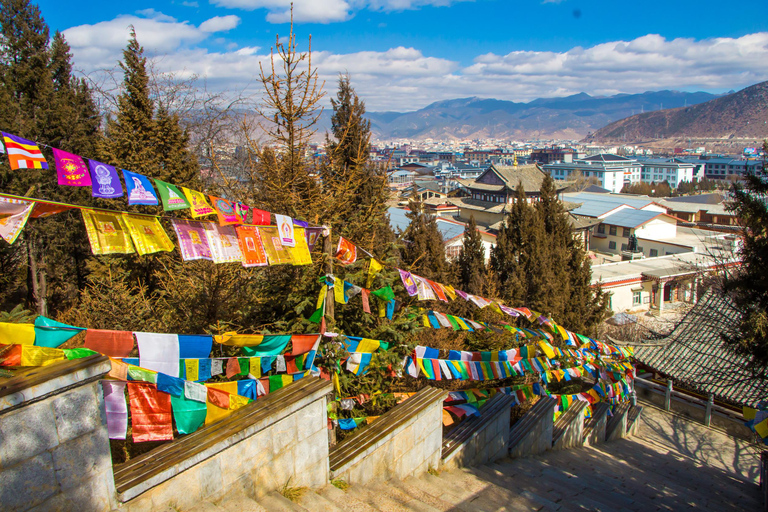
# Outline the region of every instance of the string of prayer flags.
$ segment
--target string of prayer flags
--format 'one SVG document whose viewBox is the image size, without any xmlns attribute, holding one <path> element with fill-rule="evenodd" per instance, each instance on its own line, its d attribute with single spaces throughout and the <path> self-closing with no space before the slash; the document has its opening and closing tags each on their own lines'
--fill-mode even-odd
<svg viewBox="0 0 768 512">
<path fill-rule="evenodd" d="M 235 214 L 240 224 L 244 224 L 248 223 L 248 215 L 251 207 L 242 203 L 236 200 L 233 204 Z"/>
<path fill-rule="evenodd" d="M 218 219 L 220 225 L 229 225 L 243 223 L 236 213 L 234 204 L 226 199 L 214 196 L 209 196 L 212 205 L 217 215 Z"/>
<path fill-rule="evenodd" d="M 204 223 L 197 221 L 190 221 L 179 219 L 172 219 L 171 222 L 177 237 L 182 258 L 185 261 L 202 260 L 213 260 Z"/>
<path fill-rule="evenodd" d="M 57 148 L 53 148 L 53 154 L 55 162 L 57 177 L 57 183 L 61 186 L 92 186 L 91 176 L 88 168 L 81 157 Z"/>
<path fill-rule="evenodd" d="M 35 142 L 1 131 L 5 145 L 5 151 L 8 156 L 10 166 L 12 170 L 25 169 L 48 169 L 48 164 L 39 148 Z"/>
<path fill-rule="evenodd" d="M 213 339 L 211 335 L 182 335 L 178 335 L 179 345 L 179 357 L 182 359 L 199 359 L 208 358 L 210 355 L 212 347 Z M 198 379 L 190 379 L 194 380 Z"/>
<path fill-rule="evenodd" d="M 140 368 L 161 372 L 174 377 L 179 377 L 179 344 L 178 335 L 174 334 L 164 334 L 141 332 L 134 332 L 138 345 Z"/>
<path fill-rule="evenodd" d="M 122 215 L 118 213 L 104 212 L 100 212 L 83 209 L 81 211 L 90 245 L 94 255 L 102 255 L 118 253 L 123 254 L 128 254 L 136 252 L 135 251 L 128 228 Z"/>
<path fill-rule="evenodd" d="M 289 248 L 283 245 L 277 227 L 265 227 L 263 228 L 259 228 L 261 232 L 263 245 L 270 265 L 293 264 L 292 254 Z"/>
<path fill-rule="evenodd" d="M 174 245 L 163 229 L 157 217 L 131 214 L 124 214 L 125 223 L 128 228 L 136 250 L 140 255 L 144 255 L 162 251 L 170 252 L 174 250 Z"/>
<path fill-rule="evenodd" d="M 116 169 L 112 166 L 93 160 L 89 160 L 89 167 L 91 176 L 92 188 L 92 196 L 97 198 L 112 199 L 123 196 L 123 189 Z"/>
<path fill-rule="evenodd" d="M 62 323 L 43 316 L 37 316 L 34 322 L 35 328 L 35 345 L 44 347 L 55 348 L 59 346 L 86 328 L 77 327 Z"/>
<path fill-rule="evenodd" d="M 20 366 L 46 366 L 61 361 L 66 360 L 66 356 L 62 350 L 52 348 L 29 345 L 22 345 L 21 350 Z"/>
<path fill-rule="evenodd" d="M 88 329 L 86 331 L 84 347 L 111 357 L 128 357 L 132 351 L 134 346 L 133 332 L 123 331 Z"/>
<path fill-rule="evenodd" d="M 10 244 L 13 244 L 21 233 L 27 221 L 35 206 L 35 202 L 26 201 L 17 199 L 0 197 L 0 237 Z"/>
<path fill-rule="evenodd" d="M 429 284 L 427 280 L 419 276 L 412 275 L 416 283 L 417 289 L 418 300 L 438 300 L 432 288 Z"/>
<path fill-rule="evenodd" d="M 131 410 L 131 417 L 132 437 L 134 442 L 158 441 L 173 440 L 173 434 L 171 396 L 164 393 L 160 393 L 154 385 L 144 382 L 129 381 L 127 384 Z"/>
<path fill-rule="evenodd" d="M 245 356 L 252 357 L 275 356 L 283 353 L 287 345 L 290 341 L 292 337 L 291 335 L 265 335 L 263 340 L 259 345 L 253 346 L 244 346 L 240 349 Z"/>
<path fill-rule="evenodd" d="M 160 196 L 164 211 L 172 211 L 190 208 L 190 205 L 182 192 L 174 185 L 155 178 L 155 185 Z"/>
<path fill-rule="evenodd" d="M 339 260 L 341 264 L 347 265 L 355 263 L 357 259 L 357 249 L 355 245 L 351 242 L 342 237 L 340 237 L 335 255 L 335 258 Z"/>
<path fill-rule="evenodd" d="M 302 227 L 294 227 L 294 233 L 296 238 L 294 247 L 291 249 L 293 262 L 294 265 L 307 265 L 312 264 L 312 261 L 310 251 L 306 237 L 306 228 Z"/>
<path fill-rule="evenodd" d="M 296 242 L 294 234 L 294 227 L 292 218 L 288 216 L 277 214 L 275 214 L 276 222 L 281 244 L 287 247 L 294 247 Z"/>
<path fill-rule="evenodd" d="M 215 213 L 215 211 L 208 203 L 204 194 L 200 192 L 183 187 L 180 187 L 190 206 L 190 211 L 193 218 L 197 218 L 209 215 Z"/>
<path fill-rule="evenodd" d="M 263 245 L 259 228 L 254 226 L 237 226 L 236 229 L 238 236 L 242 258 L 242 266 L 247 267 L 264 266 L 268 265 L 266 252 Z"/>
<path fill-rule="evenodd" d="M 234 227 L 230 226 L 222 226 L 212 223 L 207 223 L 206 235 L 208 239 L 209 246 L 214 263 L 229 263 L 242 261 L 242 255 L 239 244 L 239 239 Z"/>
<path fill-rule="evenodd" d="M 125 392 L 126 382 L 105 380 L 101 380 L 103 392 L 109 439 L 126 439 L 127 429 L 128 413 Z"/>
<path fill-rule="evenodd" d="M 129 205 L 158 205 L 159 203 L 157 196 L 151 183 L 146 176 L 126 170 L 122 170 L 126 186 L 126 189 Z"/>
</svg>

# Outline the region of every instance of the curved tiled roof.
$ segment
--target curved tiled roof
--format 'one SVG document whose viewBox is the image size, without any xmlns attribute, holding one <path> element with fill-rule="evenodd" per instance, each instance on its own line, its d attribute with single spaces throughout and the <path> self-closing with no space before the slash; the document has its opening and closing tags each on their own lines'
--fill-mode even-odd
<svg viewBox="0 0 768 512">
<path fill-rule="evenodd" d="M 722 335 L 731 336 L 736 334 L 736 327 L 741 315 L 729 298 L 715 289 L 710 289 L 667 337 L 652 342 L 666 346 L 640 346 L 635 349 L 635 357 L 637 361 L 672 379 L 681 385 L 704 394 L 712 394 L 718 399 L 737 404 L 754 406 L 768 397 L 768 382 L 755 377 L 746 368 L 750 361 L 748 357 L 732 352 L 725 342 Z"/>
</svg>

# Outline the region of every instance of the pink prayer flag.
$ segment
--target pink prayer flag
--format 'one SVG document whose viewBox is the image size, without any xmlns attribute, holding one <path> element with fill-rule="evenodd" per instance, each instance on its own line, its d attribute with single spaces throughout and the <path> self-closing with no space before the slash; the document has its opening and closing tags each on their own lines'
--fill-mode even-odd
<svg viewBox="0 0 768 512">
<path fill-rule="evenodd" d="M 92 186 L 90 170 L 81 157 L 53 147 L 53 152 L 57 174 L 58 185 L 77 186 Z"/>
<path fill-rule="evenodd" d="M 108 433 L 110 439 L 126 439 L 128 414 L 125 396 L 125 390 L 126 382 L 103 380 L 101 382 L 103 390 L 105 405 L 105 410 L 107 419 Z"/>
<path fill-rule="evenodd" d="M 202 259 L 211 261 L 213 259 L 206 231 L 205 226 L 202 222 L 177 219 L 172 219 L 172 223 L 178 239 L 181 254 L 184 261 L 188 261 Z"/>
</svg>

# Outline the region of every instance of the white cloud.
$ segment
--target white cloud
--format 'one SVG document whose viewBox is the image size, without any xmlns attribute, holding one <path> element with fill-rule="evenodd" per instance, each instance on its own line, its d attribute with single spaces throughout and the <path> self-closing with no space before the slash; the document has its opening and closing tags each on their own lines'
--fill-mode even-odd
<svg viewBox="0 0 768 512">
<path fill-rule="evenodd" d="M 231 30 L 237 27 L 240 23 L 241 19 L 235 15 L 228 15 L 226 16 L 218 16 L 211 18 L 200 24 L 199 29 L 204 32 L 211 33 L 222 32 Z"/>
</svg>

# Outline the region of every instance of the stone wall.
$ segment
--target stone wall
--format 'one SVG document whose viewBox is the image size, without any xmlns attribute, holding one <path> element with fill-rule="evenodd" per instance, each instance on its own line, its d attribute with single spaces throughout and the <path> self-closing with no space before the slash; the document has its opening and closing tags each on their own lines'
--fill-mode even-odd
<svg viewBox="0 0 768 512">
<path fill-rule="evenodd" d="M 466 441 L 441 461 L 441 469 L 449 469 L 461 467 L 477 466 L 503 458 L 507 456 L 510 428 L 510 407 L 508 406 L 495 413 L 492 419 L 480 428 Z"/>
<path fill-rule="evenodd" d="M 26 371 L 4 382 L 0 408 L 0 508 L 5 511 L 40 511 L 71 510 L 83 512 L 113 509 L 116 504 L 110 451 L 102 393 L 99 378 L 110 370 L 108 358 L 92 357 L 87 359 L 58 363 L 57 368 L 45 367 Z"/>
<path fill-rule="evenodd" d="M 401 422 L 388 434 L 355 455 L 353 459 L 331 472 L 331 479 L 340 478 L 351 484 L 364 484 L 372 480 L 387 480 L 393 478 L 400 479 L 424 473 L 431 468 L 437 469 L 440 465 L 442 442 L 442 414 L 443 400 L 447 393 L 442 393 L 432 401 L 408 418 Z M 383 415 L 378 421 L 386 421 Z M 397 407 L 403 407 L 407 401 Z"/>
<path fill-rule="evenodd" d="M 520 441 L 510 448 L 509 455 L 512 458 L 518 458 L 538 454 L 551 449 L 553 442 L 554 418 L 555 400 L 543 398 L 539 401 L 546 401 L 546 410 L 538 411 L 539 402 L 530 410 L 518 421 L 522 421 L 529 415 L 535 415 L 533 423 L 525 436 Z"/>
<path fill-rule="evenodd" d="M 241 491 L 255 499 L 286 485 L 314 487 L 324 486 L 329 480 L 326 396 L 331 390 L 330 382 L 305 397 L 282 401 L 278 409 L 262 414 L 250 425 L 243 421 L 242 429 L 235 431 L 226 440 L 183 460 L 154 477 L 119 494 L 125 511 L 153 511 L 176 507 L 182 509 L 192 508 L 203 500 L 216 500 L 231 492 Z M 298 381 L 283 390 L 299 385 L 303 381 Z M 258 401 L 250 406 L 259 405 Z"/>
<path fill-rule="evenodd" d="M 559 450 L 580 447 L 584 445 L 584 425 L 585 421 L 584 410 L 586 407 L 586 403 L 582 402 L 572 404 L 573 411 L 569 414 L 565 414 L 558 420 L 567 421 L 566 425 L 557 425 L 561 430 L 557 439 L 554 440 L 553 447 L 554 450 Z"/>
</svg>

